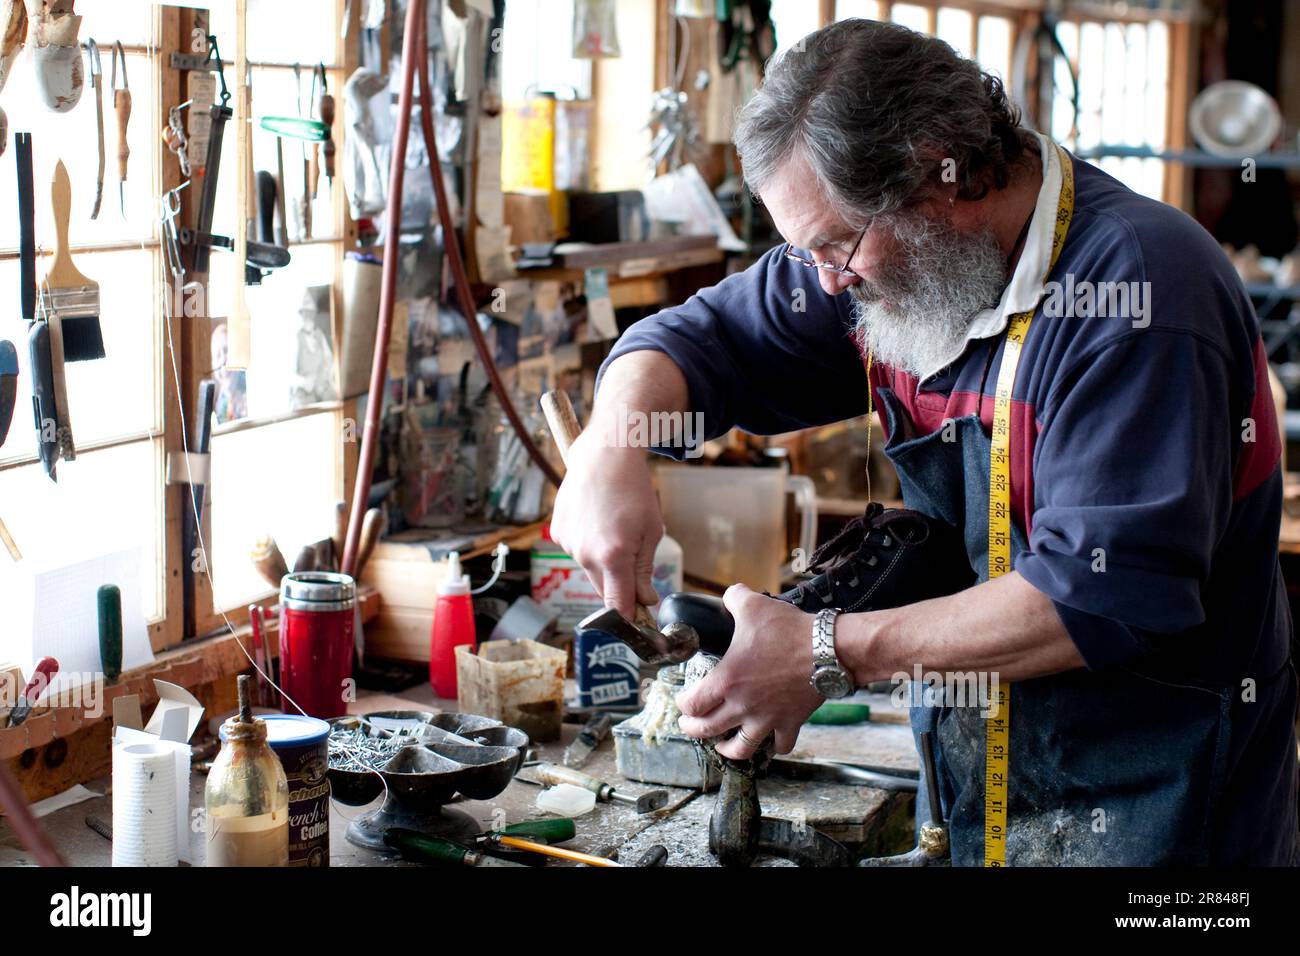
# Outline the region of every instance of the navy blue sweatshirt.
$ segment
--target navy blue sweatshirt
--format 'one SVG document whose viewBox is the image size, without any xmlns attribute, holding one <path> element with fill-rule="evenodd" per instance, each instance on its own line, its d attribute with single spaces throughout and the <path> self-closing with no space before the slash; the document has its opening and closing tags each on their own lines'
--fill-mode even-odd
<svg viewBox="0 0 1300 956">
<path fill-rule="evenodd" d="M 1014 569 L 1050 599 L 1090 670 L 1156 657 L 1187 680 L 1246 688 L 1232 708 L 1227 774 L 1216 828 L 1214 862 L 1290 863 L 1296 843 L 1296 675 L 1290 660 L 1292 625 L 1277 556 L 1281 501 L 1280 443 L 1257 320 L 1241 282 L 1214 239 L 1180 210 L 1140 196 L 1091 165 L 1075 159 L 1076 211 L 1051 278 L 1062 298 L 1041 298 L 1014 381 L 1012 424 L 1012 512 L 1028 536 L 1029 548 L 1014 557 Z M 684 371 L 692 409 L 702 413 L 710 438 L 735 427 L 770 435 L 865 414 L 869 379 L 852 334 L 851 296 L 825 294 L 812 270 L 786 259 L 784 244 L 763 255 L 753 266 L 671 308 L 638 322 L 622 336 L 606 363 L 635 350 L 664 352 Z M 978 409 L 988 430 L 1004 337 L 973 338 L 954 364 L 923 381 L 875 362 L 870 387 L 889 387 L 904 406 L 911 438 Z M 1105 281 L 1147 296 L 1144 316 L 1097 317 L 1076 296 L 1081 283 Z M 1060 302 L 1076 302 L 1084 316 L 1061 314 Z M 1093 572 L 1099 548 L 1108 573 Z"/>
</svg>

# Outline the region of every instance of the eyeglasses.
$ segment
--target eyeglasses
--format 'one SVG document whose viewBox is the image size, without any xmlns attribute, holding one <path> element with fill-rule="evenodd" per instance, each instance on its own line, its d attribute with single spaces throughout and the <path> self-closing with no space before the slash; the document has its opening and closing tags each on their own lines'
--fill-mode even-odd
<svg viewBox="0 0 1300 956">
<path fill-rule="evenodd" d="M 869 223 L 858 236 L 843 266 L 838 266 L 828 261 L 818 262 L 801 256 L 790 250 L 786 250 L 785 257 L 810 268 L 827 270 L 840 275 L 857 275 L 849 269 L 849 265 L 870 225 Z"/>
</svg>

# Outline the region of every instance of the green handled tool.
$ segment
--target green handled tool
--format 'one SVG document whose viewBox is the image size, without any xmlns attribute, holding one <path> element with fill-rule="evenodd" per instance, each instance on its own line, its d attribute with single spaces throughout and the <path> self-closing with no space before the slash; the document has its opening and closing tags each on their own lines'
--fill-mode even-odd
<svg viewBox="0 0 1300 956">
<path fill-rule="evenodd" d="M 122 667 L 123 643 L 123 632 L 120 588 L 115 585 L 108 584 L 100 587 L 97 593 L 99 644 L 102 670 L 107 681 L 115 681 L 120 674 Z"/>
<path fill-rule="evenodd" d="M 279 136 L 311 142 L 323 142 L 330 138 L 330 127 L 323 122 L 302 117 L 282 116 L 265 116 L 260 121 L 260 127 Z"/>
<path fill-rule="evenodd" d="M 444 840 L 427 836 L 416 831 L 392 827 L 384 832 L 384 841 L 387 846 L 399 851 L 402 857 L 412 862 L 431 864 L 441 864 L 492 867 L 525 867 L 525 864 L 499 858 Z"/>
</svg>

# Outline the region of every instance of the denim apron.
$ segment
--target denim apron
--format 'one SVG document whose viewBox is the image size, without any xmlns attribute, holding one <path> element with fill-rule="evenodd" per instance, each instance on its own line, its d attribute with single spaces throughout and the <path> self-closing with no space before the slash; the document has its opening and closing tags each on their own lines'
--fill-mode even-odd
<svg viewBox="0 0 1300 956">
<path fill-rule="evenodd" d="M 1134 666 L 1095 672 L 1082 669 L 1012 684 L 1006 861 L 1008 865 L 1204 865 L 1209 861 L 1212 818 L 1223 789 L 1228 750 L 1232 688 L 1163 677 Z M 877 388 L 891 438 L 883 449 L 897 470 L 906 506 L 947 521 L 963 531 L 969 559 L 981 583 L 987 580 L 990 442 L 977 413 L 954 420 L 951 427 L 909 441 L 906 414 L 892 389 Z M 914 685 L 911 724 L 919 745 L 919 732 L 933 732 L 942 812 L 949 825 L 954 865 L 983 865 L 986 720 L 979 702 L 942 700 L 927 706 Z M 1012 519 L 1012 556 L 1027 549 L 1026 535 Z M 918 788 L 917 820 L 930 819 L 925 783 Z"/>
</svg>

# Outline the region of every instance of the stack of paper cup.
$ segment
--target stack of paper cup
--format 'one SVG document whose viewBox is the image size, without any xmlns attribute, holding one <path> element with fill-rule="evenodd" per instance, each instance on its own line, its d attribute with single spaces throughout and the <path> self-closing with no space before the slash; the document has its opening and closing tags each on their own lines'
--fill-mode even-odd
<svg viewBox="0 0 1300 956">
<path fill-rule="evenodd" d="M 113 793 L 112 802 L 113 826 L 112 862 L 114 866 L 152 866 L 175 867 L 178 863 L 176 813 L 175 758 L 171 750 L 156 744 L 131 744 L 114 747 L 112 770 Z"/>
</svg>

